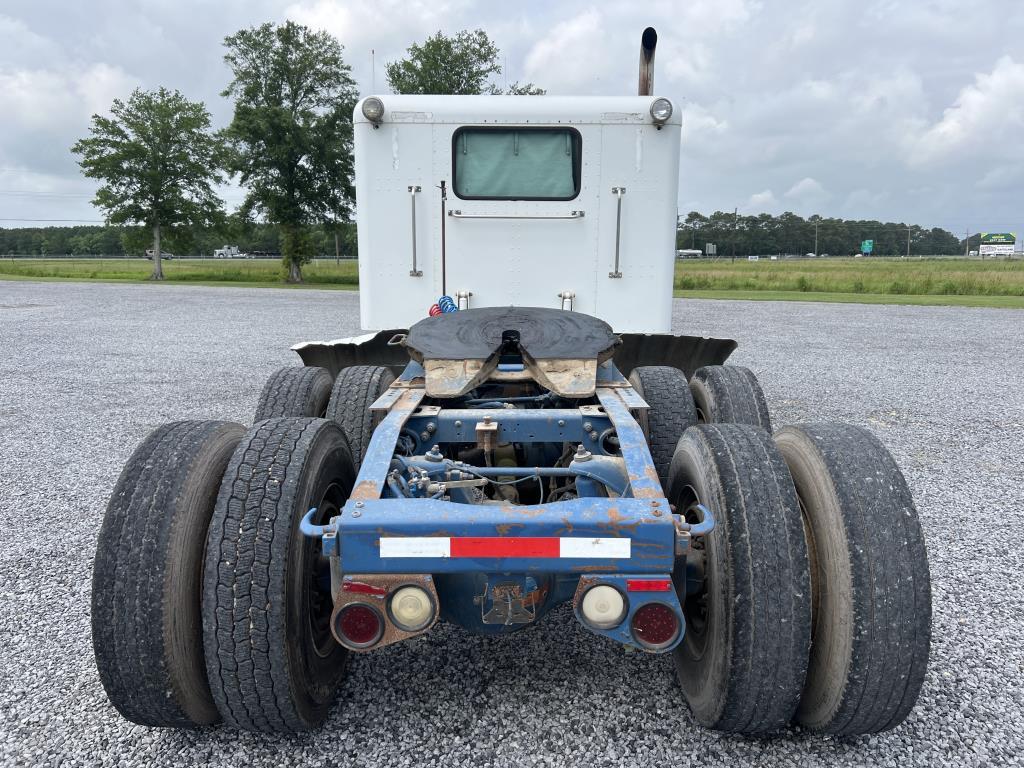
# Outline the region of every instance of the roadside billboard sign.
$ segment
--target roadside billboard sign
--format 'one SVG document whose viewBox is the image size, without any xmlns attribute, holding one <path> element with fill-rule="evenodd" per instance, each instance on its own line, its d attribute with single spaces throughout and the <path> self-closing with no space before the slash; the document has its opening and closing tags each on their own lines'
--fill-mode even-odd
<svg viewBox="0 0 1024 768">
<path fill-rule="evenodd" d="M 1016 233 L 980 233 L 980 242 L 983 244 L 1005 244 L 1014 245 L 1016 241 Z"/>
<path fill-rule="evenodd" d="M 982 257 L 987 256 L 1013 256 L 1016 237 L 1015 233 L 980 233 L 980 241 L 979 252 Z"/>
</svg>

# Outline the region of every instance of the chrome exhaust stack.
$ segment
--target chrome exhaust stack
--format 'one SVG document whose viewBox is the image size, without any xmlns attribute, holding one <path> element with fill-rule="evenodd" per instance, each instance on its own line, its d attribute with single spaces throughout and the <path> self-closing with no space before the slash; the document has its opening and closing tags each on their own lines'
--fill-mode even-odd
<svg viewBox="0 0 1024 768">
<path fill-rule="evenodd" d="M 657 31 L 652 27 L 646 27 L 642 34 L 640 54 L 638 96 L 649 96 L 653 93 L 655 49 L 657 42 Z"/>
</svg>

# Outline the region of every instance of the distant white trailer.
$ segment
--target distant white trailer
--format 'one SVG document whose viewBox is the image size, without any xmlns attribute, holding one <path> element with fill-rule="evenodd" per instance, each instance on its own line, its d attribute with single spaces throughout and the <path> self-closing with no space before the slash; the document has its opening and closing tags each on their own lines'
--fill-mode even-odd
<svg viewBox="0 0 1024 768">
<path fill-rule="evenodd" d="M 699 249 L 680 249 L 675 252 L 678 259 L 691 258 L 699 258 L 703 256 L 703 252 Z"/>
<path fill-rule="evenodd" d="M 650 97 L 530 97 L 382 95 L 362 100 L 354 110 L 361 325 L 370 330 L 407 327 L 424 317 L 441 296 L 448 295 L 462 307 L 531 306 L 572 309 L 605 319 L 618 332 L 670 333 L 681 120 L 667 100 Z M 655 119 L 659 102 L 665 119 Z"/>
</svg>

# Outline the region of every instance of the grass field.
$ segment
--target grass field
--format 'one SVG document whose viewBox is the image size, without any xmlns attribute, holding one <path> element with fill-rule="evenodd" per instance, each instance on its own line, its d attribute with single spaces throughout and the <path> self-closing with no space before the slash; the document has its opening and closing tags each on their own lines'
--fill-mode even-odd
<svg viewBox="0 0 1024 768">
<path fill-rule="evenodd" d="M 826 301 L 1003 307 L 1024 308 L 1024 261 L 945 259 L 860 259 L 855 258 L 781 261 L 693 261 L 676 263 L 674 286 L 676 295 L 697 298 Z M 127 282 L 146 282 L 152 263 L 141 259 L 0 259 L 0 279 L 45 280 L 93 280 Z M 177 259 L 163 264 L 167 283 L 253 286 L 284 286 L 280 262 L 265 260 L 197 260 Z M 355 261 L 320 260 L 302 268 L 307 287 L 353 289 L 358 287 L 358 269 Z"/>
<path fill-rule="evenodd" d="M 152 262 L 142 259 L 0 259 L 0 278 L 39 279 L 97 280 L 111 282 L 146 282 L 152 270 Z M 262 285 L 283 286 L 281 261 L 275 260 L 221 260 L 175 259 L 163 263 L 165 281 L 170 283 Z M 317 261 L 304 266 L 302 271 L 305 283 L 317 287 L 336 287 L 353 289 L 358 287 L 358 269 L 355 260 L 346 260 L 336 264 L 333 259 Z"/>
</svg>

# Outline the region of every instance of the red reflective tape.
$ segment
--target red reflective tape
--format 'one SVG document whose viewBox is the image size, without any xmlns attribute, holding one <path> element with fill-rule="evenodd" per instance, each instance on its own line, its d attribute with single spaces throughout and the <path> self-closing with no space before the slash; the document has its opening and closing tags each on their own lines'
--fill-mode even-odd
<svg viewBox="0 0 1024 768">
<path fill-rule="evenodd" d="M 634 592 L 659 592 L 670 591 L 673 585 L 671 579 L 626 579 L 626 585 L 627 591 Z"/>
<path fill-rule="evenodd" d="M 387 594 L 387 588 L 374 585 L 363 582 L 351 581 L 345 581 L 342 585 L 342 591 L 346 592 L 362 594 L 381 595 Z"/>
<path fill-rule="evenodd" d="M 452 537 L 450 545 L 450 558 L 507 558 L 512 557 L 527 558 L 531 557 L 544 558 L 558 558 L 560 551 L 560 540 L 556 537 Z"/>
</svg>

